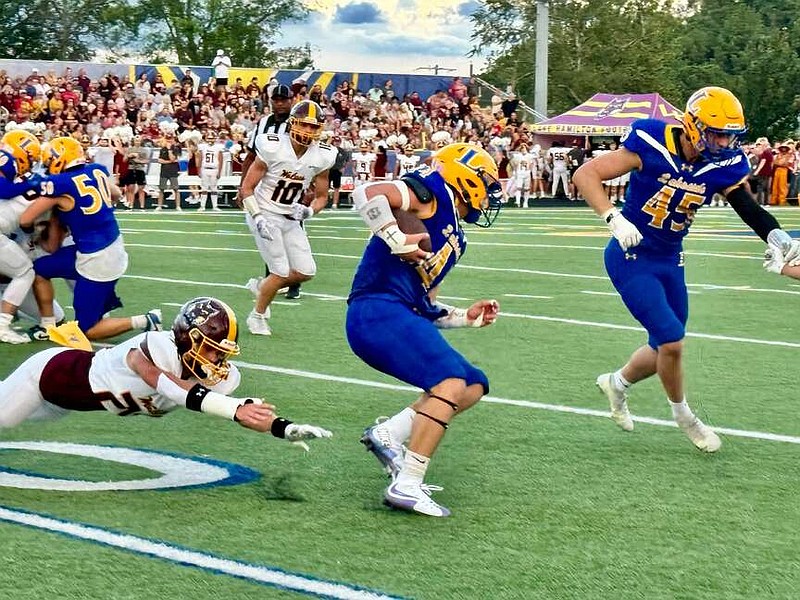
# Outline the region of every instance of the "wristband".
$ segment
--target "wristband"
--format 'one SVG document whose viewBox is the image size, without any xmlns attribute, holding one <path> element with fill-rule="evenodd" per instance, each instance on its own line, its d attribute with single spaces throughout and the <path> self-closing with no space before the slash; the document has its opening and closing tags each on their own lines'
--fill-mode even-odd
<svg viewBox="0 0 800 600">
<path fill-rule="evenodd" d="M 608 225 L 619 213 L 618 209 L 612 207 L 612 208 L 606 211 L 601 215 L 601 219 Z"/>
<path fill-rule="evenodd" d="M 243 206 L 252 217 L 254 217 L 261 213 L 254 195 L 251 194 L 242 200 Z"/>
<path fill-rule="evenodd" d="M 281 438 L 285 438 L 285 432 L 287 427 L 292 424 L 292 421 L 279 417 L 274 419 L 271 425 L 271 433 L 274 437 Z"/>
</svg>

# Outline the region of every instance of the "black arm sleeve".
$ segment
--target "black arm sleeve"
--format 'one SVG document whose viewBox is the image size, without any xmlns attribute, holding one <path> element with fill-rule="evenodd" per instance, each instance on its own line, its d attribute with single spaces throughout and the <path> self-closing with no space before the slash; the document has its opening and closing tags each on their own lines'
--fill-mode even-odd
<svg viewBox="0 0 800 600">
<path fill-rule="evenodd" d="M 734 209 L 739 216 L 762 240 L 766 242 L 769 232 L 775 229 L 780 229 L 780 225 L 774 217 L 757 203 L 749 191 L 740 185 L 735 188 L 727 194 L 726 199 Z"/>
</svg>

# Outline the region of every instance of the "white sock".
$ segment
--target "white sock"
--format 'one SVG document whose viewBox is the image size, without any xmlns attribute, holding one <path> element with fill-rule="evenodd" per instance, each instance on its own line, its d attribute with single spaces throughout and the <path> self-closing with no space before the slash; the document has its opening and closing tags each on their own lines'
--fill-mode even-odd
<svg viewBox="0 0 800 600">
<path fill-rule="evenodd" d="M 394 438 L 404 443 L 410 438 L 413 422 L 416 415 L 415 411 L 408 406 L 400 412 L 388 419 L 385 424 L 390 430 Z"/>
<path fill-rule="evenodd" d="M 217 209 L 218 207 L 218 195 L 212 193 L 211 197 L 212 209 Z"/>
<path fill-rule="evenodd" d="M 423 481 L 431 458 L 416 453 L 407 449 L 404 459 L 403 467 L 397 477 L 397 484 L 414 485 L 420 485 Z"/>
<path fill-rule="evenodd" d="M 46 330 L 48 326 L 52 326 L 55 327 L 56 325 L 56 321 L 55 317 L 41 317 L 40 320 L 40 326 Z"/>
<path fill-rule="evenodd" d="M 632 384 L 625 379 L 622 374 L 621 368 L 612 375 L 612 381 L 614 385 L 618 390 L 623 391 L 627 390 Z"/>
<path fill-rule="evenodd" d="M 131 318 L 131 324 L 133 329 L 146 329 L 148 324 L 146 315 L 137 315 L 132 317 Z"/>
<path fill-rule="evenodd" d="M 9 313 L 0 313 L 0 327 L 9 328 L 11 324 L 13 319 L 13 315 Z"/>
<path fill-rule="evenodd" d="M 673 415 L 676 421 L 685 421 L 694 418 L 694 414 L 688 404 L 684 398 L 680 403 L 669 401 L 672 409 Z"/>
<path fill-rule="evenodd" d="M 250 313 L 254 316 L 261 317 L 269 319 L 271 315 L 271 312 L 270 307 L 267 307 L 264 313 L 260 313 L 255 310 L 255 307 Z"/>
</svg>

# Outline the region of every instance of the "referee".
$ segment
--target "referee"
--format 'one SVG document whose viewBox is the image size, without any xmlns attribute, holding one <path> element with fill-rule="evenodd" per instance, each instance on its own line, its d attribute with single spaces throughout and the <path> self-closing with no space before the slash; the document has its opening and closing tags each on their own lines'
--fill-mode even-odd
<svg viewBox="0 0 800 600">
<path fill-rule="evenodd" d="M 241 182 L 243 181 L 256 156 L 255 150 L 257 136 L 266 133 L 287 133 L 287 123 L 293 103 L 293 94 L 289 86 L 279 84 L 273 88 L 271 95 L 271 113 L 260 118 L 247 143 L 247 153 L 242 166 Z M 300 283 L 288 287 L 286 294 L 286 299 L 297 299 L 300 295 Z M 269 269 L 265 264 L 265 276 L 269 276 Z M 237 196 L 237 201 L 241 203 L 241 198 Z"/>
</svg>

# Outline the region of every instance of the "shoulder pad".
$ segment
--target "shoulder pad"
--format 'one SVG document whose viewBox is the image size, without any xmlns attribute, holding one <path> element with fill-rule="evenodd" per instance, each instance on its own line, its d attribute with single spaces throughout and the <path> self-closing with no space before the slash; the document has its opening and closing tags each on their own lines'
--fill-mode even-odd
<svg viewBox="0 0 800 600">
<path fill-rule="evenodd" d="M 415 178 L 411 177 L 404 177 L 400 180 L 407 185 L 414 193 L 420 203 L 425 204 L 432 202 L 433 198 L 433 194 L 422 182 Z"/>
<path fill-rule="evenodd" d="M 257 135 L 255 141 L 255 150 L 257 155 L 265 162 L 269 162 L 268 158 L 275 155 L 279 150 L 281 143 L 281 138 L 279 135 L 271 133 L 262 133 L 264 134 Z"/>
</svg>

